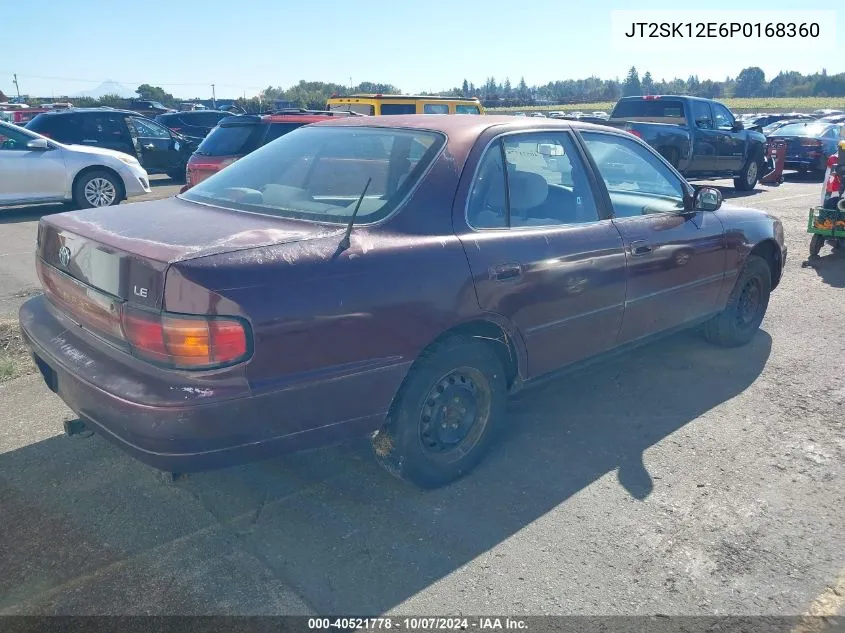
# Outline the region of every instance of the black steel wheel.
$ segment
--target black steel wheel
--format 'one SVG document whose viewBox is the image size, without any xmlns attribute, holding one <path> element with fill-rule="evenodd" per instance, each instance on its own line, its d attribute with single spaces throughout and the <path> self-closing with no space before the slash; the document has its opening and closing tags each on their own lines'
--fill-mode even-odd
<svg viewBox="0 0 845 633">
<path fill-rule="evenodd" d="M 753 338 L 760 326 L 767 310 L 771 289 L 772 273 L 765 259 L 751 254 L 747 259 L 744 267 L 738 277 L 724 310 L 704 324 L 704 334 L 706 339 L 715 344 L 727 347 L 734 347 L 746 344 Z"/>
<path fill-rule="evenodd" d="M 425 351 L 411 369 L 395 400 L 386 424 L 373 436 L 373 447 L 377 460 L 392 474 L 424 488 L 432 488 L 444 485 L 471 471 L 481 460 L 487 451 L 504 416 L 507 398 L 507 387 L 504 368 L 491 344 L 480 339 L 450 336 Z"/>
</svg>

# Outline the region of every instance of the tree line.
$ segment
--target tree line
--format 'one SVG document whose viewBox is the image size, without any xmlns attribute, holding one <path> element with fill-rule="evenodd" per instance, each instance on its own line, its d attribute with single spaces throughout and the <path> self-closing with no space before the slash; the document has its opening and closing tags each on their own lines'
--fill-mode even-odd
<svg viewBox="0 0 845 633">
<path fill-rule="evenodd" d="M 657 80 L 647 70 L 641 77 L 636 67 L 631 67 L 625 79 L 602 79 L 598 77 L 554 81 L 543 85 L 528 86 L 523 77 L 514 85 L 508 77 L 499 82 L 492 76 L 479 86 L 465 79 L 461 86 L 431 94 L 443 96 L 478 97 L 486 107 L 579 103 L 614 102 L 623 96 L 658 94 L 673 94 L 697 96 L 715 99 L 734 97 L 845 97 L 845 73 L 828 75 L 826 70 L 808 75 L 793 71 L 784 71 L 768 80 L 760 67 L 746 67 L 735 77 L 728 77 L 723 81 L 701 80 L 694 74 L 685 79 Z M 277 102 L 286 102 L 302 108 L 323 109 L 331 96 L 364 93 L 401 94 L 401 88 L 390 84 L 363 82 L 355 86 L 304 80 L 288 88 L 268 86 L 258 96 L 247 99 L 241 98 L 234 101 L 248 112 L 270 111 Z M 144 83 L 136 91 L 140 98 L 156 100 L 169 107 L 175 107 L 181 102 L 191 100 L 177 98 L 160 87 Z M 74 104 L 80 106 L 107 105 L 113 107 L 125 107 L 127 100 L 112 94 L 97 99 L 73 98 Z"/>
</svg>

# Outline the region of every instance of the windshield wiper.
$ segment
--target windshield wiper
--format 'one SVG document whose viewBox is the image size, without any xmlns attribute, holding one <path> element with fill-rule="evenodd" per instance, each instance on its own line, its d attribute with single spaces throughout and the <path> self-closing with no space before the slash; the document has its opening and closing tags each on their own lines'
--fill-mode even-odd
<svg viewBox="0 0 845 633">
<path fill-rule="evenodd" d="M 358 199 L 343 237 L 337 248 L 335 255 L 335 257 L 350 247 L 350 238 L 355 219 L 373 177 L 370 177 Z"/>
</svg>

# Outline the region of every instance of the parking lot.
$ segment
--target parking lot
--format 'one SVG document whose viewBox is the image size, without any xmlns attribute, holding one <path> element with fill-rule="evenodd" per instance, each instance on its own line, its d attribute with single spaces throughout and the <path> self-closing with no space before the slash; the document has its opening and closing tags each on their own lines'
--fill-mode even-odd
<svg viewBox="0 0 845 633">
<path fill-rule="evenodd" d="M 288 456 L 233 469 L 197 474 L 171 484 L 97 436 L 65 438 L 61 424 L 72 414 L 33 374 L 0 385 L 0 614 L 375 614 L 379 613 L 452 614 L 834 614 L 845 606 L 845 438 L 842 413 L 845 407 L 845 257 L 825 254 L 815 267 L 801 267 L 808 251 L 807 209 L 819 201 L 819 180 L 787 174 L 787 182 L 736 198 L 729 182 L 719 182 L 727 199 L 774 213 L 784 221 L 789 257 L 781 286 L 774 292 L 762 330 L 748 347 L 720 350 L 689 332 L 526 392 L 510 403 L 508 434 L 471 476 L 441 490 L 422 492 L 388 476 L 371 460 L 366 442 Z M 32 257 L 38 218 L 63 209 L 43 206 L 0 211 L 0 317 L 12 318 L 21 302 L 38 289 Z M 154 178 L 152 199 L 174 194 L 179 187 L 166 178 Z"/>
</svg>

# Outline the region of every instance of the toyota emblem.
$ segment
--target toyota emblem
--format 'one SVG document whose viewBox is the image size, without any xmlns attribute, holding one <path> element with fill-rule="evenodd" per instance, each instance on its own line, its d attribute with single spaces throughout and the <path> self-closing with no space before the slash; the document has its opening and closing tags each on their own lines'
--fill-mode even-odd
<svg viewBox="0 0 845 633">
<path fill-rule="evenodd" d="M 67 267 L 69 263 L 71 257 L 71 253 L 70 248 L 66 246 L 62 246 L 58 252 L 58 258 L 60 263 L 63 267 Z"/>
</svg>

